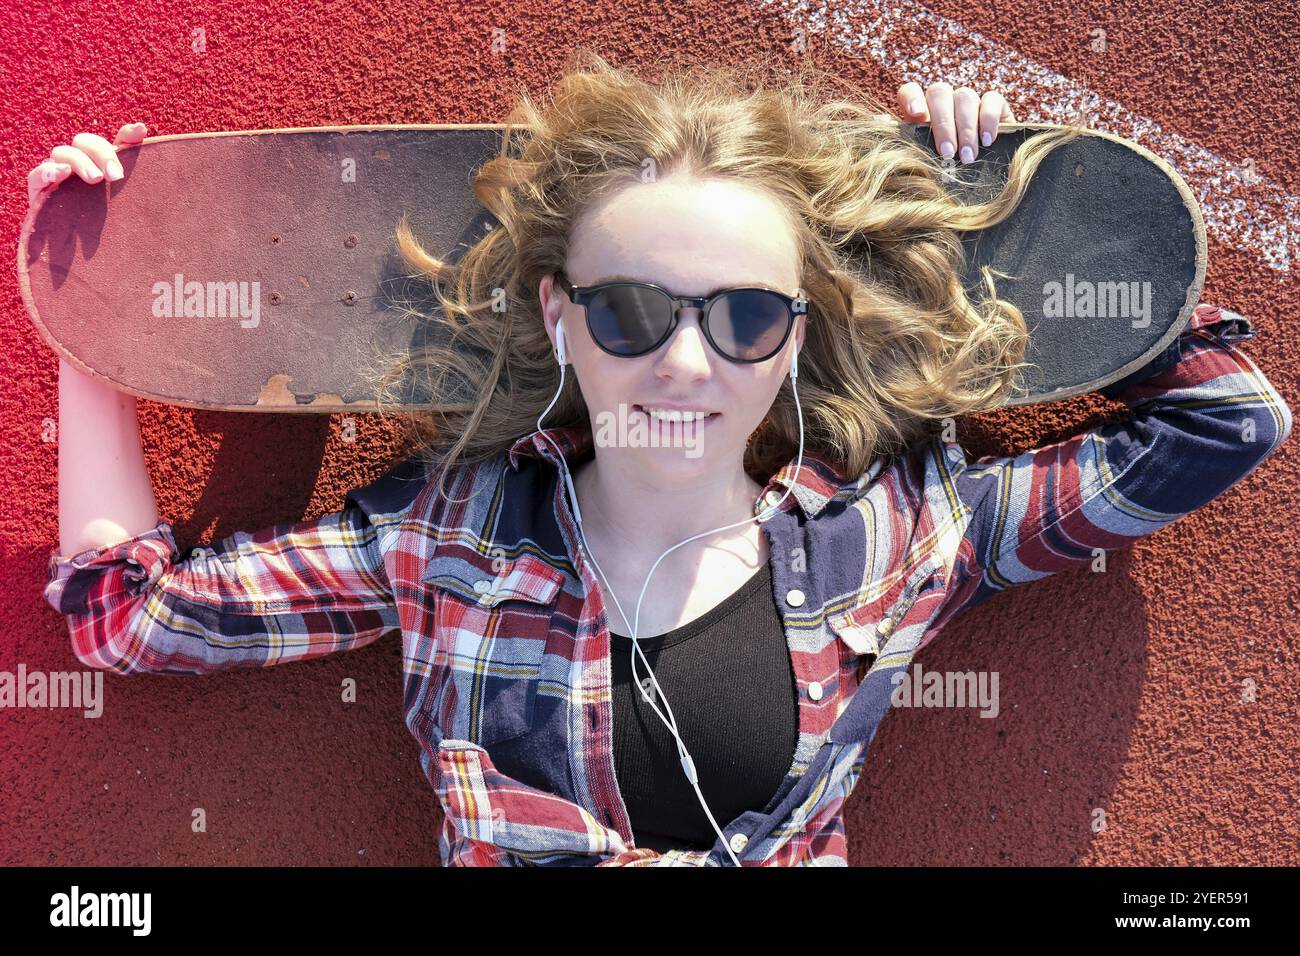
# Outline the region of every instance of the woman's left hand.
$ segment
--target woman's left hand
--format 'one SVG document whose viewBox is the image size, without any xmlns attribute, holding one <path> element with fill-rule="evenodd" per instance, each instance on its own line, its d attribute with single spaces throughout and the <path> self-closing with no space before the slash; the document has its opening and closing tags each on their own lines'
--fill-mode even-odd
<svg viewBox="0 0 1300 956">
<path fill-rule="evenodd" d="M 1011 109 L 1002 95 L 994 91 L 985 92 L 982 97 L 967 85 L 954 91 L 950 84 L 942 82 L 933 83 L 923 93 L 919 83 L 909 82 L 899 88 L 898 99 L 902 113 L 911 123 L 930 123 L 938 153 L 946 159 L 958 154 L 962 163 L 973 162 L 978 155 L 980 146 L 990 146 L 997 136 L 999 123 L 1016 123 Z"/>
</svg>

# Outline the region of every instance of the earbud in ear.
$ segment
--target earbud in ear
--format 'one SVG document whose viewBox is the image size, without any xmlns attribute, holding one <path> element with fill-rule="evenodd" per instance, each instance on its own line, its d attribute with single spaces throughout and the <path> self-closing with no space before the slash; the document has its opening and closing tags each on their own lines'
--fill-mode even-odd
<svg viewBox="0 0 1300 956">
<path fill-rule="evenodd" d="M 562 320 L 558 320 L 556 330 L 556 344 L 555 351 L 557 363 L 561 366 L 567 365 L 567 360 L 566 339 Z"/>
</svg>

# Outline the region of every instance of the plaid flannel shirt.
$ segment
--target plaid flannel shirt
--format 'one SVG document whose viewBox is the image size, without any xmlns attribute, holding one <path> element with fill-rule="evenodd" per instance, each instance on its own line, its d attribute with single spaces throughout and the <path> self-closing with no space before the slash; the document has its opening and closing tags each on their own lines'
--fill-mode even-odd
<svg viewBox="0 0 1300 956">
<path fill-rule="evenodd" d="M 74 653 L 85 665 L 128 673 L 196 674 L 304 660 L 400 634 L 403 644 L 405 721 L 421 747 L 420 762 L 444 809 L 439 844 L 443 865 L 731 865 L 720 839 L 711 849 L 660 852 L 633 845 L 629 817 L 615 780 L 608 631 L 600 591 L 577 545 L 575 525 L 549 445 L 525 435 L 507 453 L 453 470 L 445 499 L 412 458 L 347 497 L 342 510 L 317 519 L 235 534 L 182 558 L 168 521 L 127 540 L 67 557 L 51 552 L 45 597 L 68 621 Z M 847 479 L 817 454 L 805 454 L 801 472 L 781 510 L 766 522 L 774 586 L 798 687 L 799 734 L 791 768 L 768 804 L 726 822 L 723 837 L 745 866 L 848 865 L 842 810 L 893 694 L 894 679 L 954 615 L 1007 588 L 1092 563 L 1096 549 L 1119 549 L 1206 504 L 1252 472 L 1289 435 L 1291 410 L 1251 360 L 1230 343 L 1256 334 L 1244 316 L 1201 304 L 1173 344 L 1141 370 L 1101 391 L 1131 406 L 1135 416 L 1020 455 L 969 460 L 960 445 L 935 439 Z M 551 431 L 571 463 L 591 447 L 590 429 Z M 778 499 L 794 474 L 793 461 L 770 479 L 754 513 Z"/>
</svg>

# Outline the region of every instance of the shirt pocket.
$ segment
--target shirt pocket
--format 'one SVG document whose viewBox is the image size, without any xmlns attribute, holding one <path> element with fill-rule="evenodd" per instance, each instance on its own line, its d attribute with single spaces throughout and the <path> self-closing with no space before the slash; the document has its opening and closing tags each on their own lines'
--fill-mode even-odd
<svg viewBox="0 0 1300 956">
<path fill-rule="evenodd" d="M 439 694 L 439 700 L 452 712 L 440 714 L 437 722 L 446 736 L 486 746 L 518 737 L 532 728 L 554 607 L 565 578 L 564 572 L 527 553 L 512 559 L 492 559 L 473 552 L 434 555 L 420 579 L 435 591 L 432 599 L 435 645 L 446 652 L 447 675 L 455 694 Z"/>
<path fill-rule="evenodd" d="M 942 564 L 933 557 L 913 571 L 905 583 L 895 585 L 878 598 L 827 617 L 827 625 L 839 640 L 847 660 L 856 660 L 856 675 L 859 681 L 879 663 L 905 663 L 918 645 L 933 611 L 932 602 L 921 603 L 921 598 L 942 584 Z"/>
</svg>

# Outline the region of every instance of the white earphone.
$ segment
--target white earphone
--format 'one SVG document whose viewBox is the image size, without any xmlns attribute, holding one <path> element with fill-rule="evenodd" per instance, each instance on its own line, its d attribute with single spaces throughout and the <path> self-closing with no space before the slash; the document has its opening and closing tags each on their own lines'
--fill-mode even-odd
<svg viewBox="0 0 1300 956">
<path fill-rule="evenodd" d="M 558 365 L 562 368 L 567 364 L 566 344 L 566 340 L 563 323 L 562 319 L 557 322 L 556 332 L 555 353 Z"/>
<path fill-rule="evenodd" d="M 562 319 L 557 322 L 554 353 L 560 369 L 560 384 L 551 401 L 537 420 L 537 430 L 555 451 L 563 473 L 583 547 L 588 559 L 599 574 L 628 628 L 635 652 L 632 658 L 632 678 L 646 701 L 673 735 L 677 745 L 683 769 L 717 835 L 721 839 L 733 864 L 741 866 L 701 793 L 694 764 L 678 732 L 675 717 L 661 688 L 640 647 L 637 631 L 640 608 L 651 578 L 660 561 L 673 551 L 693 540 L 754 521 L 765 521 L 774 515 L 789 494 L 800 473 L 804 443 L 802 411 L 797 392 L 797 348 L 792 357 L 789 373 L 799 421 L 799 442 L 795 473 L 790 485 L 778 501 L 757 516 L 694 535 L 676 544 L 660 555 L 651 568 L 638 598 L 633 621 L 629 622 L 627 616 L 595 559 L 586 540 L 576 493 L 568 467 L 561 451 L 542 427 L 542 422 L 562 393 L 567 359 L 566 340 Z M 636 658 L 638 654 L 648 672 L 658 697 L 669 711 L 666 719 L 636 676 Z"/>
</svg>

